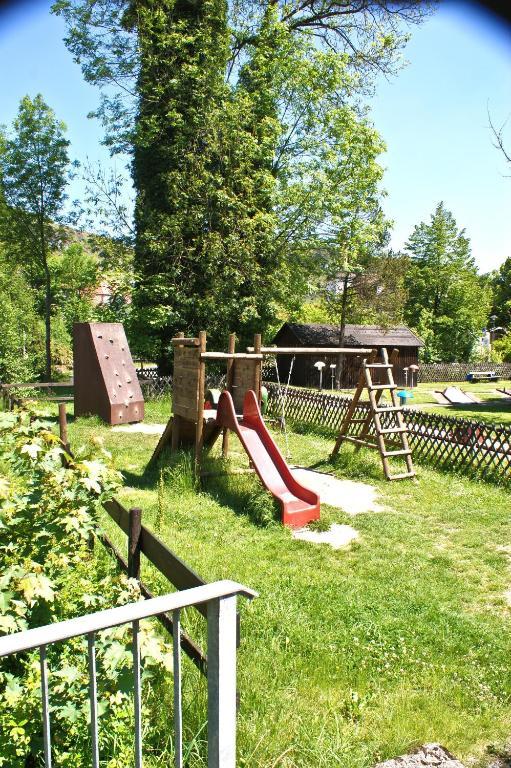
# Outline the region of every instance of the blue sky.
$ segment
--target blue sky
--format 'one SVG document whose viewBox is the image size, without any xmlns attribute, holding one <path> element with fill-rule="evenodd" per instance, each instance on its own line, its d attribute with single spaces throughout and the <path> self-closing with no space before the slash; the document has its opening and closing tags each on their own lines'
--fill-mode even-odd
<svg viewBox="0 0 511 768">
<path fill-rule="evenodd" d="M 409 63 L 391 82 L 381 81 L 373 104 L 372 119 L 388 145 L 383 161 L 386 170 L 384 185 L 389 193 L 384 206 L 387 214 L 395 223 L 392 243 L 397 249 L 403 245 L 417 222 L 427 221 L 438 202 L 442 200 L 471 240 L 473 254 L 481 271 L 493 269 L 511 254 L 511 171 L 493 145 L 488 119 L 488 108 L 494 123 L 500 126 L 511 113 L 511 29 L 479 7 L 465 2 L 442 2 L 438 11 L 421 26 L 412 30 L 412 38 L 404 53 Z M 507 133 L 511 149 L 511 118 Z"/>
<path fill-rule="evenodd" d="M 487 108 L 498 126 L 511 114 L 511 29 L 474 4 L 443 0 L 438 10 L 421 27 L 412 29 L 412 38 L 404 53 L 409 65 L 390 81 L 381 80 L 372 104 L 372 119 L 387 144 L 387 153 L 381 158 L 386 170 L 384 185 L 388 193 L 384 206 L 387 214 L 394 221 L 393 248 L 401 248 L 417 222 L 428 220 L 437 203 L 442 199 L 471 240 L 473 254 L 482 272 L 495 268 L 511 253 L 511 179 L 504 176 L 511 173 L 493 145 L 487 115 Z M 44 0 L 28 0 L 0 12 L 0 123 L 10 124 L 16 115 L 20 97 L 40 93 L 68 127 L 72 156 L 82 162 L 87 158 L 110 162 L 108 152 L 100 146 L 102 131 L 96 120 L 87 120 L 87 113 L 98 105 L 98 90 L 84 82 L 80 71 L 63 44 L 64 23 L 49 13 L 51 3 Z M 72 197 L 79 197 L 83 190 L 78 178 L 70 191 Z M 508 133 L 511 148 L 511 118 Z"/>
</svg>

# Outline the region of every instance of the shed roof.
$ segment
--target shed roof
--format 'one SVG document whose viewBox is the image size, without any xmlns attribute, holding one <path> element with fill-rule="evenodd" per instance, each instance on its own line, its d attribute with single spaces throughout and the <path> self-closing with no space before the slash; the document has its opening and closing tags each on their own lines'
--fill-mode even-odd
<svg viewBox="0 0 511 768">
<path fill-rule="evenodd" d="M 375 325 L 364 325 L 346 324 L 344 344 L 363 347 L 378 346 L 413 347 L 424 347 L 424 342 L 408 328 L 404 326 L 385 328 Z M 274 338 L 272 343 L 279 344 L 280 337 L 287 328 L 295 336 L 300 345 L 307 346 L 322 346 L 331 347 L 338 346 L 339 340 L 339 325 L 314 324 L 284 323 Z"/>
</svg>

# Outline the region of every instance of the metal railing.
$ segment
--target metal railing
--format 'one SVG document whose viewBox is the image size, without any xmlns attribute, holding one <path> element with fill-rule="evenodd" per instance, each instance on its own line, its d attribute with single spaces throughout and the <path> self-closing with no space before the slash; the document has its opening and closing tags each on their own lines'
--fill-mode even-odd
<svg viewBox="0 0 511 768">
<path fill-rule="evenodd" d="M 134 682 L 134 768 L 142 768 L 141 675 L 139 639 L 139 620 L 171 612 L 173 621 L 173 672 L 175 767 L 183 767 L 181 680 L 181 649 L 180 610 L 190 606 L 206 605 L 207 609 L 207 638 L 208 660 L 207 670 L 208 708 L 208 768 L 236 768 L 236 639 L 237 633 L 236 604 L 237 594 L 251 598 L 257 596 L 255 592 L 236 582 L 224 580 L 175 593 L 90 614 L 42 627 L 20 632 L 0 638 L 0 657 L 39 648 L 40 658 L 42 714 L 45 768 L 52 768 L 52 752 L 50 710 L 50 687 L 46 652 L 48 645 L 84 635 L 88 642 L 89 693 L 90 703 L 90 726 L 93 768 L 99 768 L 97 688 L 95 638 L 97 632 L 113 627 L 131 623 L 133 636 L 132 646 Z"/>
</svg>

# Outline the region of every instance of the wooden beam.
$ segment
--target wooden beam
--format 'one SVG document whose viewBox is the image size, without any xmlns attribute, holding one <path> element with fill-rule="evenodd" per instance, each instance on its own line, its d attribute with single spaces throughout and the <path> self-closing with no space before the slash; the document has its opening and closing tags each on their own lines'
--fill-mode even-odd
<svg viewBox="0 0 511 768">
<path fill-rule="evenodd" d="M 261 404 L 261 363 L 257 362 L 255 367 L 254 376 L 254 389 L 258 403 Z M 254 339 L 254 352 L 263 359 L 261 353 L 262 345 L 262 339 L 261 334 L 255 334 Z"/>
<path fill-rule="evenodd" d="M 231 392 L 234 378 L 234 357 L 229 357 L 227 361 L 226 382 L 226 387 L 227 391 Z M 225 460 L 227 458 L 229 449 L 229 430 L 224 427 L 222 437 L 222 455 Z M 229 334 L 228 354 L 233 356 L 235 352 L 236 338 L 236 334 Z"/>
<path fill-rule="evenodd" d="M 20 383 L 16 383 L 2 384 L 1 387 L 6 390 L 13 388 L 46 388 L 69 387 L 74 387 L 74 381 L 68 381 L 66 382 L 42 382 Z"/>
<path fill-rule="evenodd" d="M 178 337 L 173 338 L 171 341 L 172 346 L 199 346 L 199 339 L 195 338 L 189 338 L 191 337 L 186 338 L 178 335 Z"/>
<path fill-rule="evenodd" d="M 332 347 L 261 347 L 261 351 L 262 355 L 278 354 L 287 355 L 310 355 L 314 354 L 321 355 L 348 354 L 359 355 L 369 355 L 373 350 L 369 348 L 354 348 Z M 255 347 L 247 347 L 248 352 L 253 352 Z"/>
<path fill-rule="evenodd" d="M 225 360 L 246 359 L 263 360 L 263 354 L 245 353 L 236 353 L 214 352 L 213 351 L 209 352 L 201 353 L 200 359 L 211 360 Z"/>
</svg>

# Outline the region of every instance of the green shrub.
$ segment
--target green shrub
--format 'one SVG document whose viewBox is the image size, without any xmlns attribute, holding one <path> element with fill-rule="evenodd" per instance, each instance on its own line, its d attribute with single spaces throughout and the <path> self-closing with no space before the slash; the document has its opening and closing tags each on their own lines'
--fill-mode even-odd
<svg viewBox="0 0 511 768">
<path fill-rule="evenodd" d="M 81 453 L 74 460 L 66 454 L 57 436 L 33 413 L 22 411 L 2 415 L 0 422 L 0 458 L 2 465 L 0 476 L 0 633 L 8 633 L 39 626 L 115 605 L 141 599 L 138 582 L 116 574 L 104 551 L 94 554 L 88 546 L 90 537 L 98 531 L 98 507 L 116 488 L 119 476 L 104 463 Z M 84 768 L 90 764 L 88 677 L 85 637 L 48 647 L 48 661 L 52 676 L 51 693 L 52 738 L 54 765 L 69 768 Z M 99 709 L 101 718 L 100 748 L 109 768 L 123 768 L 132 762 L 132 663 L 130 629 L 123 626 L 99 633 L 96 640 Z M 0 666 L 0 692 L 4 705 L 0 711 L 0 766 L 16 768 L 39 764 L 42 747 L 42 730 L 38 655 L 36 651 L 5 657 Z M 141 624 L 141 651 L 144 679 L 152 684 L 171 668 L 171 651 L 153 633 L 150 622 Z M 144 706 L 147 711 L 153 684 L 146 686 Z"/>
</svg>

